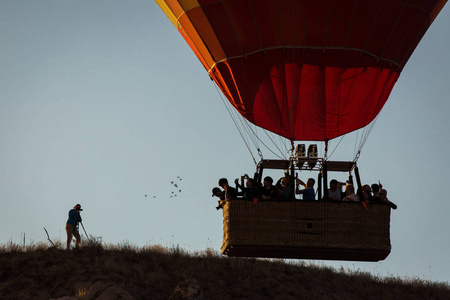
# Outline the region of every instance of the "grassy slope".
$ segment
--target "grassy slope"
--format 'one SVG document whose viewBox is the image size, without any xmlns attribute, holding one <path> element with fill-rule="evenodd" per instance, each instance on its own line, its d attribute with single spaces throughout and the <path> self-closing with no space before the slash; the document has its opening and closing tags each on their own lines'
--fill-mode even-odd
<svg viewBox="0 0 450 300">
<path fill-rule="evenodd" d="M 112 285 L 122 287 L 137 299 L 168 299 L 179 282 L 192 278 L 198 280 L 205 299 L 389 299 L 450 299 L 450 289 L 449 285 L 416 280 L 402 280 L 398 278 L 379 279 L 361 272 L 340 272 L 327 268 L 298 264 L 294 265 L 285 262 L 254 259 L 233 259 L 222 257 L 207 250 L 201 253 L 189 254 L 178 248 L 167 249 L 159 246 L 151 246 L 144 248 L 137 248 L 126 245 L 108 247 L 97 244 L 84 246 L 78 251 L 58 250 L 61 246 L 48 250 L 41 246 L 28 249 L 17 247 L 0 248 L 0 299 L 48 299 L 66 296 L 77 296 L 81 299 L 95 299 L 100 293 L 88 292 L 94 284 L 106 286 Z"/>
</svg>

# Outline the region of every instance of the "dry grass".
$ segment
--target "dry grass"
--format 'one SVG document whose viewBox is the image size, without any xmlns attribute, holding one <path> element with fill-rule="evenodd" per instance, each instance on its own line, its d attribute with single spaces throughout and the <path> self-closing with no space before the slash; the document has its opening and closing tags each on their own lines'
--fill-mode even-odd
<svg viewBox="0 0 450 300">
<path fill-rule="evenodd" d="M 168 299 L 178 283 L 187 279 L 197 279 L 204 293 L 204 299 L 397 299 L 450 299 L 450 288 L 447 284 L 424 281 L 418 279 L 380 278 L 360 271 L 340 270 L 304 263 L 293 263 L 277 260 L 231 258 L 220 256 L 218 252 L 210 248 L 190 253 L 177 246 L 166 248 L 159 245 L 135 246 L 126 241 L 115 245 L 106 245 L 98 238 L 91 237 L 79 250 L 65 251 L 61 242 L 55 242 L 56 247 L 48 248 L 44 242 L 25 246 L 10 244 L 0 246 L 0 299 L 49 299 L 67 296 L 72 296 L 81 299 L 96 299 L 105 288 L 115 286 L 125 290 L 136 299 Z"/>
</svg>

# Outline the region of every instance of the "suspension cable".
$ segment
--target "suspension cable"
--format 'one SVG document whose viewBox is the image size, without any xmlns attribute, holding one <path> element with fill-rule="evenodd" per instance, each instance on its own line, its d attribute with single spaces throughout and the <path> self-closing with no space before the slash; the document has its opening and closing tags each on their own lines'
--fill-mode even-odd
<svg viewBox="0 0 450 300">
<path fill-rule="evenodd" d="M 359 133 L 359 130 L 357 130 L 356 133 L 356 135 L 354 147 L 354 151 L 353 155 L 356 156 L 357 151 L 356 148 L 357 150 L 357 145 Z"/>
<path fill-rule="evenodd" d="M 237 118 L 240 122 L 242 127 L 245 131 L 247 136 L 252 142 L 256 149 L 260 148 L 259 147 L 259 145 L 258 141 L 252 133 L 250 129 L 249 130 L 249 125 L 244 118 L 243 118 L 233 109 L 231 109 L 231 112 L 235 114 L 235 118 Z M 229 104 L 226 105 L 230 106 Z"/>
<path fill-rule="evenodd" d="M 290 150 L 288 148 L 285 142 L 285 139 L 283 142 L 283 139 L 280 135 L 279 137 L 279 141 L 280 145 L 283 145 L 284 147 L 285 153 L 289 153 Z"/>
<path fill-rule="evenodd" d="M 277 154 L 266 145 L 253 130 L 249 125 L 250 130 L 252 131 L 254 135 L 262 145 L 266 147 L 267 151 L 268 150 L 277 157 L 281 159 L 284 157 L 281 157 L 281 156 Z M 265 130 L 263 131 L 266 132 L 267 135 L 267 132 Z M 274 142 L 275 146 L 277 145 Z"/>
<path fill-rule="evenodd" d="M 361 151 L 368 139 L 374 127 L 376 122 L 377 122 L 378 118 L 379 115 L 377 115 L 373 121 L 364 129 L 364 132 L 361 138 L 357 153 L 355 155 L 354 160 L 355 164 L 359 158 Z"/>
<path fill-rule="evenodd" d="M 265 129 L 264 131 L 266 135 L 271 141 L 278 150 L 283 157 L 285 158 L 287 157 L 283 156 L 283 152 L 282 151 L 278 146 L 277 144 L 267 132 Z M 277 157 L 281 158 L 281 157 L 277 155 Z"/>
<path fill-rule="evenodd" d="M 280 159 L 286 158 L 281 156 L 276 153 L 261 140 L 258 135 L 252 127 L 249 121 L 244 118 L 234 110 L 230 109 L 230 104 L 224 99 L 223 95 L 218 88 L 216 84 L 214 85 L 217 91 L 233 122 L 249 152 L 256 166 L 258 164 L 246 138 L 244 133 L 246 133 L 246 136 L 250 139 L 257 150 L 260 156 L 262 155 L 258 143 L 260 143 L 269 151 L 274 155 Z M 282 151 L 279 148 L 276 143 L 268 134 L 266 130 L 263 130 L 274 145 L 282 155 Z M 238 119 L 241 124 L 241 128 L 238 124 Z"/>
<path fill-rule="evenodd" d="M 247 148 L 256 166 L 257 164 L 257 162 L 249 146 L 247 141 L 244 136 L 241 130 L 238 125 L 236 120 L 226 103 L 226 102 L 223 97 L 216 84 L 214 84 L 215 87 L 220 97 L 230 116 L 243 141 Z"/>
<path fill-rule="evenodd" d="M 334 148 L 330 155 L 326 158 L 328 159 L 331 158 L 331 157 L 337 149 L 339 145 L 342 141 L 346 135 L 343 135 L 337 144 Z"/>
</svg>

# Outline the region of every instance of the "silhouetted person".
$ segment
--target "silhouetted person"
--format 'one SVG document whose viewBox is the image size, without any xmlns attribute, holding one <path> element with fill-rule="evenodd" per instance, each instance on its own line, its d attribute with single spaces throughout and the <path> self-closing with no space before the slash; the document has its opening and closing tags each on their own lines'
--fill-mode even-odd
<svg viewBox="0 0 450 300">
<path fill-rule="evenodd" d="M 303 196 L 303 200 L 315 200 L 315 192 L 314 187 L 315 181 L 312 177 L 308 179 L 306 185 L 303 181 L 296 177 L 297 178 L 295 178 L 298 184 L 297 186 L 296 193 L 297 194 L 302 194 Z M 299 189 L 300 185 L 304 187 L 304 189 Z"/>
<path fill-rule="evenodd" d="M 372 184 L 371 187 L 372 193 L 373 191 L 373 196 L 374 198 L 378 198 L 378 199 L 375 200 L 378 201 L 379 199 L 379 191 L 381 189 L 379 185 L 381 184 Z"/>
<path fill-rule="evenodd" d="M 254 181 L 255 180 L 251 178 L 246 174 L 243 175 L 245 176 L 241 176 L 241 180 L 240 185 L 238 179 L 235 180 L 235 185 L 236 183 L 237 188 L 241 190 L 241 192 L 237 192 L 237 196 L 242 196 L 243 199 L 253 200 L 256 196 L 256 187 Z M 246 180 L 245 187 L 243 182 L 245 178 Z"/>
<path fill-rule="evenodd" d="M 81 239 L 80 235 L 78 231 L 78 223 L 82 221 L 80 214 L 80 211 L 82 211 L 81 206 L 80 204 L 76 204 L 73 209 L 70 210 L 68 214 L 68 219 L 65 227 L 67 235 L 67 241 L 66 245 L 68 250 L 70 249 L 71 240 L 73 235 L 76 239 L 75 248 L 78 248 L 81 241 Z"/>
<path fill-rule="evenodd" d="M 358 189 L 358 193 L 357 194 L 363 206 L 367 208 L 367 204 L 368 204 L 371 202 L 373 202 L 373 199 L 371 187 L 367 184 L 366 184 L 362 186 L 361 190 Z"/>
<path fill-rule="evenodd" d="M 224 207 L 222 205 L 225 198 L 225 194 L 220 188 L 216 187 L 212 189 L 212 197 L 214 197 L 214 196 L 219 198 L 218 202 L 218 206 L 215 208 L 218 210 Z"/>
<path fill-rule="evenodd" d="M 228 180 L 225 178 L 221 178 L 218 183 L 218 185 L 222 188 L 223 188 L 225 195 L 224 200 L 226 201 L 232 199 L 230 198 L 235 198 L 237 197 L 237 193 L 236 189 L 230 186 L 229 187 Z"/>
<path fill-rule="evenodd" d="M 360 200 L 358 196 L 358 195 L 355 194 L 354 186 L 350 184 L 347 184 L 345 190 L 346 195 L 343 200 L 344 201 L 355 202 L 359 202 Z"/>
<path fill-rule="evenodd" d="M 330 187 L 328 190 L 328 199 L 330 200 L 337 201 L 341 201 L 342 199 L 342 189 L 341 191 L 342 184 L 337 181 L 337 180 L 334 179 L 330 181 Z M 338 186 L 339 184 L 339 188 Z"/>
<path fill-rule="evenodd" d="M 278 196 L 278 191 L 276 187 L 273 184 L 273 179 L 269 176 L 268 176 L 264 178 L 263 182 L 263 186 L 261 190 L 261 198 L 264 200 L 277 200 L 279 195 Z"/>
<path fill-rule="evenodd" d="M 371 193 L 370 193 L 365 189 L 363 189 L 361 193 L 361 197 L 360 198 L 361 202 L 366 209 L 367 207 L 367 205 L 372 202 L 372 197 Z"/>
<path fill-rule="evenodd" d="M 387 191 L 385 189 L 381 189 L 379 193 L 380 200 L 381 202 L 386 204 L 390 206 L 391 208 L 396 209 L 397 209 L 397 205 L 392 202 L 388 200 L 387 195 Z"/>
<path fill-rule="evenodd" d="M 287 175 L 285 175 L 285 176 L 279 179 L 276 185 L 278 189 L 279 193 L 279 200 L 282 201 L 288 201 L 293 199 L 294 198 L 292 194 L 293 189 L 292 188 L 293 181 L 291 180 L 291 176 Z"/>
<path fill-rule="evenodd" d="M 371 187 L 367 184 L 366 184 L 362 186 L 362 191 L 363 191 L 367 192 L 370 197 L 372 197 L 372 191 Z"/>
</svg>

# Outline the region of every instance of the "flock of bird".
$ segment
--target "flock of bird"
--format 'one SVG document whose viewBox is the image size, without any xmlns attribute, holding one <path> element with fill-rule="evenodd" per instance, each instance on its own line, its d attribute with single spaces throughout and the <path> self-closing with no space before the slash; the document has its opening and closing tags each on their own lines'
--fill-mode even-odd
<svg viewBox="0 0 450 300">
<path fill-rule="evenodd" d="M 181 185 L 182 178 L 179 176 L 177 176 L 177 178 L 171 181 L 172 190 L 170 195 L 170 198 L 177 197 L 182 191 L 180 184 Z M 157 198 L 157 196 L 155 195 L 153 195 L 153 198 Z M 148 195 L 145 195 L 145 197 L 148 197 Z"/>
</svg>

